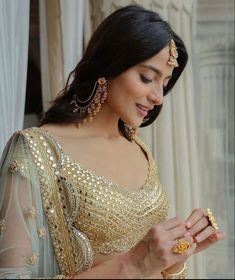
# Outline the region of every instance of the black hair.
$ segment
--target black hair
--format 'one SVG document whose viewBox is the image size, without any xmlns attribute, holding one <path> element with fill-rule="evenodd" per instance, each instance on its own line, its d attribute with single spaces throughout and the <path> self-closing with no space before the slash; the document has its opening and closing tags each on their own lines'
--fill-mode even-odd
<svg viewBox="0 0 235 280">
<path fill-rule="evenodd" d="M 184 69 L 188 59 L 187 51 L 183 42 L 179 36 L 173 31 L 168 22 L 164 21 L 156 12 L 146 9 L 138 5 L 129 5 L 117 10 L 107 17 L 97 28 L 90 40 L 82 58 L 75 68 L 70 74 L 67 80 L 65 87 L 54 101 L 54 104 L 49 108 L 41 122 L 41 125 L 47 123 L 78 123 L 83 118 L 77 113 L 73 113 L 73 107 L 71 104 L 74 94 L 78 94 L 80 100 L 87 100 L 91 93 L 98 78 L 104 77 L 108 80 L 113 79 L 129 68 L 134 66 L 150 58 L 158 53 L 169 44 L 171 38 L 175 41 L 178 52 L 178 60 L 179 67 L 175 67 L 172 74 L 172 77 L 164 89 L 165 96 L 173 87 Z M 150 124 L 157 118 L 163 105 L 156 105 L 148 114 L 144 119 L 141 128 Z M 126 138 L 129 138 L 124 123 L 120 118 L 119 123 L 119 128 Z"/>
</svg>

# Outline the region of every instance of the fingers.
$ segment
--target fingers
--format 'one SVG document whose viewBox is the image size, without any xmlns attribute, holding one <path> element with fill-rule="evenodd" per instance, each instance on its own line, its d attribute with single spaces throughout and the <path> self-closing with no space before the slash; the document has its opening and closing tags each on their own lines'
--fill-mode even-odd
<svg viewBox="0 0 235 280">
<path fill-rule="evenodd" d="M 193 255 L 197 247 L 197 244 L 196 243 L 192 243 L 192 244 L 188 250 L 183 254 L 182 253 L 182 258 L 183 256 L 184 260 L 188 259 L 191 255 Z"/>
<path fill-rule="evenodd" d="M 152 239 L 155 237 L 160 236 L 165 238 L 167 234 L 167 238 L 169 237 L 172 239 L 176 239 L 176 238 L 184 236 L 185 232 L 186 234 L 185 221 L 177 217 L 174 217 L 162 223 L 160 223 L 151 228 L 148 233 L 146 237 L 148 239 Z M 172 234 L 171 232 L 172 230 Z"/>
<path fill-rule="evenodd" d="M 208 238 L 210 236 L 215 233 L 215 229 L 211 226 L 209 226 L 207 227 L 198 234 L 195 237 L 196 242 L 201 242 Z"/>
<path fill-rule="evenodd" d="M 182 225 L 185 226 L 185 222 L 184 220 L 177 217 L 173 217 L 175 218 L 172 218 L 163 223 L 163 225 L 166 231 L 167 230 L 177 227 L 176 226 Z"/>
<path fill-rule="evenodd" d="M 181 225 L 178 226 L 174 228 L 169 230 L 169 232 L 171 239 L 175 240 L 176 239 L 180 238 L 185 235 L 187 231 L 185 226 Z"/>
<path fill-rule="evenodd" d="M 218 240 L 222 240 L 226 238 L 226 235 L 224 231 L 216 231 L 215 234 Z"/>
<path fill-rule="evenodd" d="M 188 231 L 189 234 L 193 236 L 200 232 L 209 225 L 209 222 L 207 218 L 205 217 L 203 217 L 197 221 Z"/>
<path fill-rule="evenodd" d="M 198 243 L 203 241 L 207 239 L 207 238 L 211 238 L 209 239 L 214 242 L 225 239 L 225 233 L 222 231 L 218 231 L 216 232 L 214 228 L 210 226 L 208 227 L 203 231 L 197 235 L 196 235 L 195 239 Z"/>
<path fill-rule="evenodd" d="M 190 246 L 191 245 L 195 242 L 194 241 L 193 237 L 189 236 L 187 237 L 181 238 L 173 241 L 173 246 L 172 247 L 176 246 L 177 245 L 179 240 L 181 241 L 185 241 L 189 242 Z"/>
<path fill-rule="evenodd" d="M 206 214 L 205 210 L 201 208 L 196 208 L 198 209 L 193 210 L 189 217 L 187 218 L 186 223 L 186 227 L 189 228 L 190 228 L 199 221 L 202 217 L 206 216 Z"/>
</svg>

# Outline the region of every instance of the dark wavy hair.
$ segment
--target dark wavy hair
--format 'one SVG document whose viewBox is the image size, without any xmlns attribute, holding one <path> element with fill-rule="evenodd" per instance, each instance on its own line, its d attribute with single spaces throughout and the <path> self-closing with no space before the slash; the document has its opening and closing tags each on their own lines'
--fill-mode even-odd
<svg viewBox="0 0 235 280">
<path fill-rule="evenodd" d="M 84 116 L 73 112 L 73 106 L 71 104 L 74 94 L 78 94 L 80 100 L 87 100 L 91 93 L 98 78 L 104 77 L 108 80 L 113 79 L 129 68 L 134 66 L 150 58 L 158 53 L 169 44 L 171 37 L 175 41 L 178 51 L 178 60 L 179 67 L 175 67 L 172 74 L 172 77 L 164 89 L 164 96 L 172 89 L 185 67 L 188 59 L 187 51 L 183 42 L 179 36 L 173 31 L 169 24 L 165 21 L 155 12 L 146 9 L 138 5 L 129 5 L 117 10 L 107 17 L 98 27 L 91 38 L 82 58 L 75 68 L 69 75 L 65 87 L 53 102 L 53 104 L 48 110 L 42 120 L 40 125 L 47 123 L 78 123 Z M 157 118 L 163 105 L 156 105 L 148 114 L 144 119 L 141 128 L 150 124 Z M 119 128 L 126 138 L 129 139 L 125 124 L 120 118 L 119 123 Z"/>
</svg>

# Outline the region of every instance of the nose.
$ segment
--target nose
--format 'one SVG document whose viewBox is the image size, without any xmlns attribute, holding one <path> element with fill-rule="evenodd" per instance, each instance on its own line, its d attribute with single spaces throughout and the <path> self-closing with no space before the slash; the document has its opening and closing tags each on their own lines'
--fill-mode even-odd
<svg viewBox="0 0 235 280">
<path fill-rule="evenodd" d="M 153 103 L 155 104 L 153 105 L 161 105 L 163 103 L 163 99 L 164 95 L 163 92 L 163 88 L 161 87 L 162 88 L 158 88 L 156 91 L 156 89 L 150 93 L 149 98 L 149 100 Z"/>
</svg>

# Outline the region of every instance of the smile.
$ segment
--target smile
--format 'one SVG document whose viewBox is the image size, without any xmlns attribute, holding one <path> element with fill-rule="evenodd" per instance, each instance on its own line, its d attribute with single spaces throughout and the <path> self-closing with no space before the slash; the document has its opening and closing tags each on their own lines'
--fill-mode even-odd
<svg viewBox="0 0 235 280">
<path fill-rule="evenodd" d="M 140 115 L 144 117 L 147 116 L 149 108 L 146 107 L 142 105 L 138 104 L 136 104 L 137 110 Z"/>
</svg>

